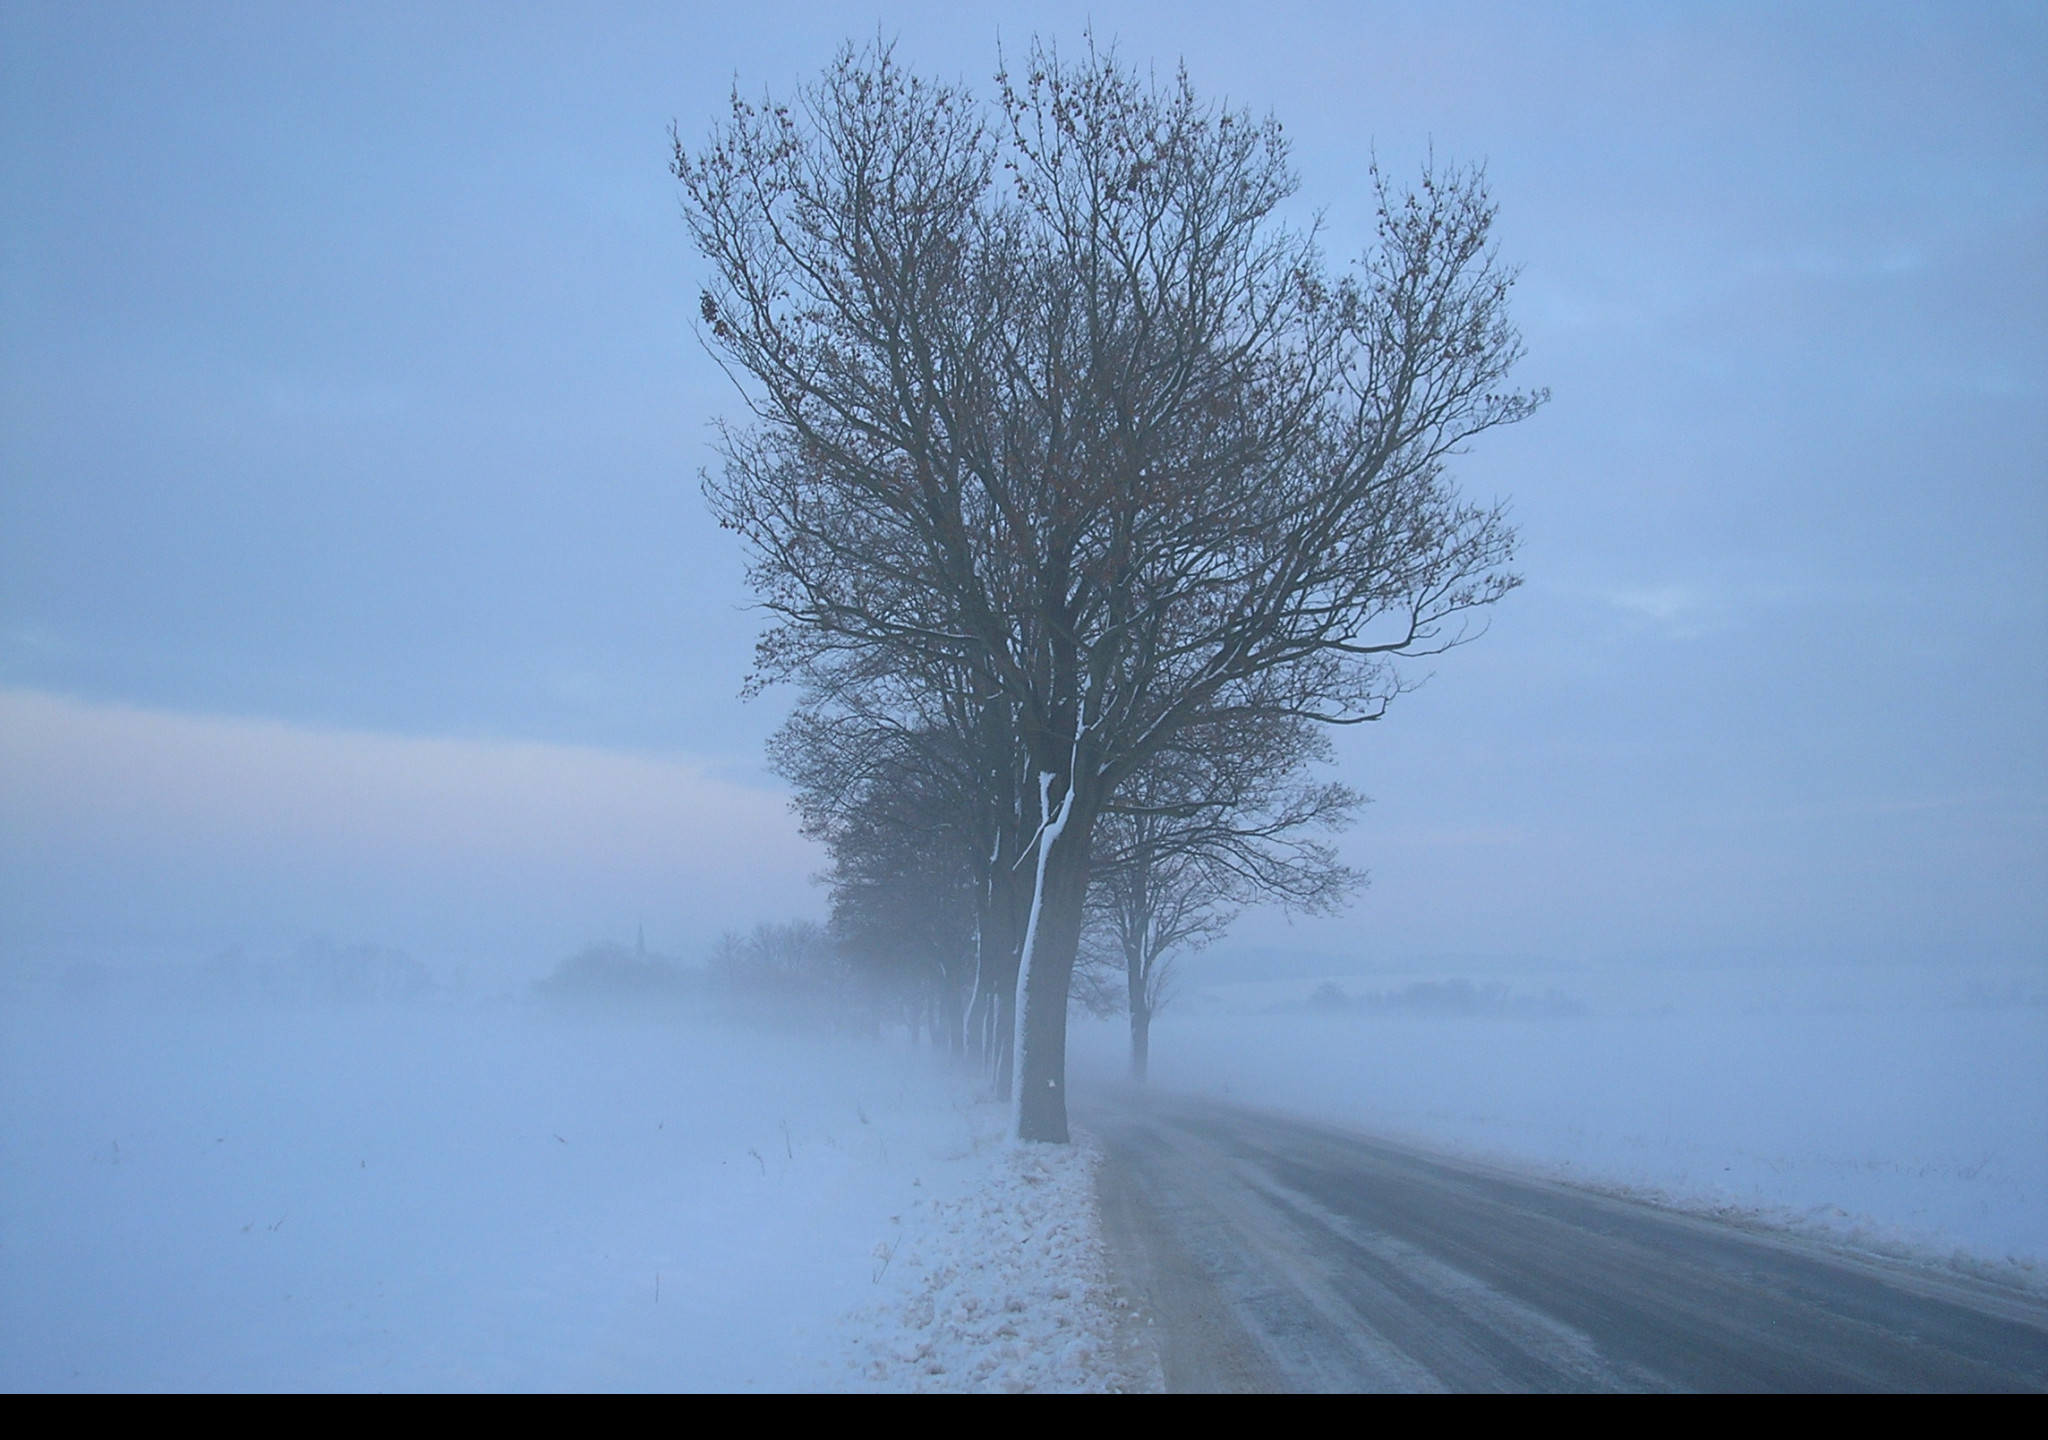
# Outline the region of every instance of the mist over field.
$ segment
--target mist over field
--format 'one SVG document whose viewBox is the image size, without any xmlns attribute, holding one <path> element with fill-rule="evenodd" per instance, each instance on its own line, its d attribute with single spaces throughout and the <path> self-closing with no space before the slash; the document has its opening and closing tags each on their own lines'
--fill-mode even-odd
<svg viewBox="0 0 2048 1440">
<path fill-rule="evenodd" d="M 1547 405 L 1453 452 L 1455 484 L 1517 528 L 1519 588 L 1487 606 L 1469 644 L 1414 662 L 1383 718 L 1338 728 L 1305 773 L 1369 797 L 1326 841 L 1346 904 L 1257 905 L 1170 954 L 1146 1090 L 1176 1103 L 1215 1100 L 2041 1294 L 2048 1257 L 2048 173 L 2048 13 L 2039 6 L 1093 6 L 420 7 L 62 6 L 0 3 L 0 1388 L 39 1390 L 1160 1389 L 1166 1371 L 1118 1273 L 1095 1190 L 1108 1116 L 1133 1103 L 1124 981 L 1091 930 L 1067 1033 L 1075 1145 L 1027 1145 L 955 1002 L 846 938 L 832 851 L 765 749 L 804 694 L 790 682 L 749 689 L 763 616 L 740 543 L 699 490 L 747 406 L 722 360 L 669 153 L 727 115 L 731 86 L 789 94 L 851 39 L 982 96 L 1030 37 L 1095 38 L 1128 63 L 1281 120 L 1302 185 L 1280 208 L 1340 270 L 1375 234 L 1370 162 L 1406 183 L 1430 159 L 1482 166 L 1523 349 L 1512 384 L 1549 389 Z"/>
</svg>

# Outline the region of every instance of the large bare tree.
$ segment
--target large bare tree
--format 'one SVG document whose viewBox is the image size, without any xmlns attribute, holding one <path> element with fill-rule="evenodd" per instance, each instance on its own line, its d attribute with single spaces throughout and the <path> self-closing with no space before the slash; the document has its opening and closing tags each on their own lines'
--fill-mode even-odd
<svg viewBox="0 0 2048 1440">
<path fill-rule="evenodd" d="M 1065 1022 L 1097 821 L 1122 786 L 1182 735 L 1267 715 L 1343 725 L 1377 718 L 1404 684 L 1397 662 L 1467 639 L 1473 614 L 1509 591 L 1513 531 L 1500 510 L 1461 499 L 1444 461 L 1479 432 L 1526 416 L 1540 398 L 1504 387 L 1521 347 L 1506 311 L 1511 280 L 1488 240 L 1494 212 L 1479 172 L 1430 168 L 1407 190 L 1376 177 L 1378 233 L 1354 267 L 1333 273 L 1316 240 L 1279 216 L 1296 185 L 1278 123 L 1202 101 L 1183 76 L 1159 87 L 1092 46 L 1075 62 L 1035 45 L 1021 71 L 998 76 L 994 105 L 903 70 L 886 47 L 850 48 L 787 105 L 741 100 L 699 151 L 675 150 L 688 221 L 714 272 L 701 300 L 706 337 L 740 383 L 753 423 L 723 430 L 723 468 L 706 482 L 715 513 L 750 546 L 752 584 L 777 619 L 760 643 L 760 675 L 832 686 L 842 674 L 950 677 L 1015 764 L 1019 805 L 991 845 L 991 875 L 1016 894 L 1015 1051 L 1018 1134 L 1065 1140 Z"/>
</svg>

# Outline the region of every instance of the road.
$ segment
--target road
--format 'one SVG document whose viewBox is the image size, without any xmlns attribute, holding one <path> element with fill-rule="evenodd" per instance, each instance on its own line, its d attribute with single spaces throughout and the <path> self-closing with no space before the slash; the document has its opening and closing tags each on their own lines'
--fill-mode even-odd
<svg viewBox="0 0 2048 1440">
<path fill-rule="evenodd" d="M 1185 1392 L 1542 1391 L 2048 1391 L 2048 1298 L 1943 1271 L 1869 1258 L 1777 1232 L 1713 1220 L 1222 1104 L 1129 1095 L 1099 1099 L 1079 1116 L 1106 1148 L 1100 1187 L 1112 1253 L 1161 1353 L 1168 1390 Z"/>
</svg>

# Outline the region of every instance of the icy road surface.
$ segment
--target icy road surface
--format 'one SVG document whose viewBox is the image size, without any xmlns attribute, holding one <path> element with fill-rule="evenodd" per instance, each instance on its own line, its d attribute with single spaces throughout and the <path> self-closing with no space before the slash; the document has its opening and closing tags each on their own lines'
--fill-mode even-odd
<svg viewBox="0 0 2048 1440">
<path fill-rule="evenodd" d="M 2029 1293 L 1401 1147 L 1324 1127 L 1206 1101 L 1124 1096 L 1086 1115 L 1109 1153 L 1100 1179 L 1107 1227 L 1130 1286 L 1160 1332 L 1168 1389 L 1185 1391 L 1856 1391 L 2048 1390 L 2048 1301 Z"/>
</svg>

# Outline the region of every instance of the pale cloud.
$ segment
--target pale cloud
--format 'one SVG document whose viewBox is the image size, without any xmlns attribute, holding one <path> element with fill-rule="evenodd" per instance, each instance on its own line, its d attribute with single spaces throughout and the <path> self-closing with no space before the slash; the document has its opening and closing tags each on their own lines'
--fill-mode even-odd
<svg viewBox="0 0 2048 1440">
<path fill-rule="evenodd" d="M 1740 269 L 1752 275 L 1790 275 L 1839 280 L 1883 279 L 1910 275 L 1927 270 L 1928 263 L 1920 247 L 1910 243 L 1900 243 L 1833 246 L 1805 245 L 1781 251 L 1752 253 L 1744 257 Z"/>
<path fill-rule="evenodd" d="M 1732 597 L 1722 592 L 1689 585 L 1668 584 L 1606 591 L 1599 597 L 1639 626 L 1649 626 L 1674 639 L 1693 639 L 1722 630 L 1732 621 L 1735 605 Z"/>
<path fill-rule="evenodd" d="M 1375 833 L 1375 840 L 1388 848 L 1427 849 L 1452 849 L 1525 847 L 1541 837 L 1524 826 L 1484 822 L 1452 827 L 1385 827 Z"/>
<path fill-rule="evenodd" d="M 1682 587 L 1667 586 L 1648 589 L 1617 592 L 1607 598 L 1618 608 L 1662 622 L 1668 623 L 1701 608 L 1703 603 L 1698 593 Z"/>
<path fill-rule="evenodd" d="M 415 737 L 302 728 L 274 722 L 107 706 L 30 691 L 0 691 L 0 858 L 5 864 L 6 940 L 98 935 L 231 935 L 250 922 L 283 933 L 329 929 L 405 943 L 497 944 L 528 929 L 558 945 L 657 916 L 672 941 L 816 906 L 807 878 L 820 859 L 799 835 L 782 794 L 725 780 L 692 760 L 535 743 Z"/>
<path fill-rule="evenodd" d="M 61 653 L 68 648 L 58 637 L 39 627 L 19 625 L 8 628 L 5 633 L 7 643 L 20 648 L 50 654 Z"/>
</svg>

